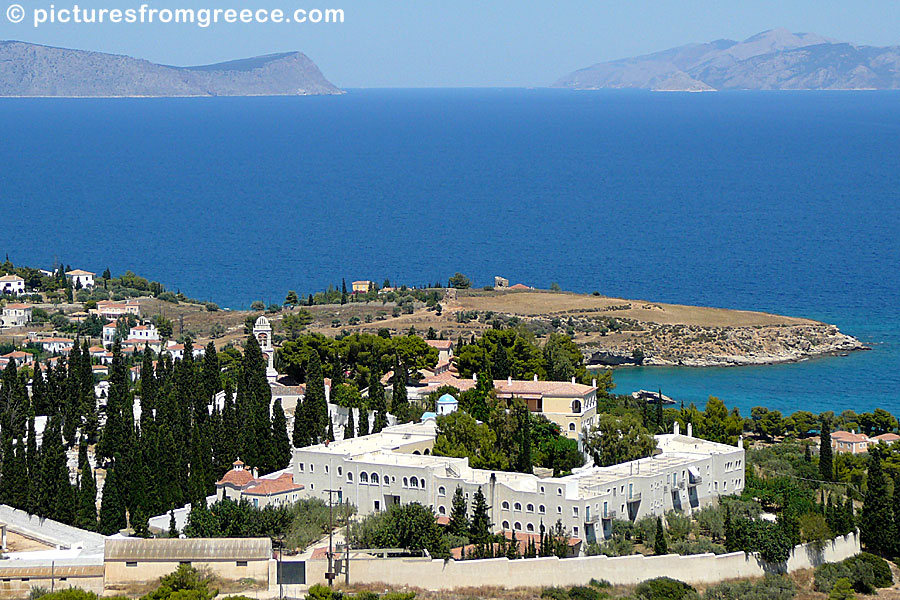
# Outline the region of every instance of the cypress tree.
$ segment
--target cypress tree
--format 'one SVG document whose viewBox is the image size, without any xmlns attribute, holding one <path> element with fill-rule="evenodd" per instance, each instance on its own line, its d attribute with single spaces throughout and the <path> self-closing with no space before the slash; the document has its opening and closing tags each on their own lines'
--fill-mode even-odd
<svg viewBox="0 0 900 600">
<path fill-rule="evenodd" d="M 893 521 L 893 514 L 890 497 L 888 493 L 886 478 L 882 469 L 880 452 L 874 447 L 870 452 L 867 479 L 867 487 L 863 502 L 860 524 L 860 536 L 861 542 L 869 552 L 881 555 L 890 555 L 893 549 L 894 542 L 892 538 L 890 525 Z"/>
<path fill-rule="evenodd" d="M 852 498 L 848 495 L 845 500 L 844 509 L 844 517 L 846 524 L 847 531 L 850 532 L 854 531 L 856 528 L 856 520 L 854 512 L 854 508 Z"/>
<path fill-rule="evenodd" d="M 358 410 L 358 420 L 357 435 L 360 437 L 365 436 L 369 434 L 369 412 L 367 407 L 364 402 Z"/>
<path fill-rule="evenodd" d="M 819 472 L 820 476 L 823 481 L 833 481 L 833 454 L 831 440 L 831 433 L 830 424 L 828 420 L 824 418 L 821 420 L 820 433 Z"/>
<path fill-rule="evenodd" d="M 495 347 L 491 357 L 491 370 L 494 376 L 499 379 L 505 379 L 512 375 L 512 368 L 510 356 L 506 348 L 502 343 L 498 342 Z"/>
<path fill-rule="evenodd" d="M 520 399 L 513 400 L 513 411 L 517 427 L 516 436 L 518 439 L 518 450 L 516 458 L 516 471 L 523 473 L 532 473 L 533 469 L 532 457 L 531 414 L 525 402 Z"/>
<path fill-rule="evenodd" d="M 75 523 L 76 527 L 94 532 L 97 528 L 97 510 L 96 503 L 97 491 L 96 480 L 88 460 L 86 439 L 82 438 L 79 447 L 79 464 L 80 474 Z"/>
<path fill-rule="evenodd" d="M 369 405 L 374 414 L 374 420 L 372 429 L 372 433 L 379 433 L 387 424 L 386 414 L 387 410 L 385 397 L 384 388 L 380 382 L 380 377 L 376 370 L 373 369 L 370 374 L 369 385 Z"/>
<path fill-rule="evenodd" d="M 354 426 L 355 419 L 353 413 L 353 409 L 349 407 L 348 412 L 347 421 L 344 427 L 343 435 L 343 439 L 350 439 L 355 437 L 355 424 Z"/>
<path fill-rule="evenodd" d="M 273 431 L 272 436 L 275 462 L 273 470 L 277 470 L 285 468 L 290 464 L 291 456 L 291 446 L 288 437 L 286 419 L 283 411 L 281 399 L 280 398 L 275 401 L 273 409 L 272 426 Z"/>
<path fill-rule="evenodd" d="M 215 396 L 222 388 L 221 374 L 217 352 L 214 342 L 210 341 L 206 347 L 201 365 L 201 378 L 203 390 L 203 395 L 206 405 L 209 406 L 213 401 Z"/>
<path fill-rule="evenodd" d="M 340 303 L 343 305 L 347 303 L 348 297 L 347 289 L 345 280 L 343 278 L 342 281 L 342 286 Z"/>
<path fill-rule="evenodd" d="M 101 506 L 99 513 L 99 524 L 98 531 L 104 535 L 112 535 L 127 527 L 124 487 L 124 482 L 120 480 L 117 466 L 121 461 L 118 457 L 107 471 L 102 492 Z"/>
<path fill-rule="evenodd" d="M 663 397 L 660 388 L 658 395 L 656 406 L 656 429 L 657 433 L 665 433 L 665 427 L 663 409 Z"/>
<path fill-rule="evenodd" d="M 654 541 L 654 553 L 657 555 L 663 555 L 668 554 L 668 548 L 661 517 L 657 516 L 655 540 Z"/>
<path fill-rule="evenodd" d="M 326 437 L 326 440 L 330 442 L 334 441 L 335 437 L 334 435 L 333 424 L 330 418 L 329 417 L 328 426 Z"/>
<path fill-rule="evenodd" d="M 410 408 L 408 398 L 407 387 L 407 371 L 405 366 L 402 361 L 398 360 L 394 370 L 392 397 L 391 412 L 397 419 L 400 424 L 409 421 L 409 412 Z"/>
<path fill-rule="evenodd" d="M 170 509 L 169 515 L 170 515 L 168 535 L 169 538 L 175 538 L 179 537 L 179 531 L 178 531 L 174 513 L 174 511 Z"/>
<path fill-rule="evenodd" d="M 241 370 L 237 398 L 238 413 L 244 420 L 244 426 L 240 428 L 241 439 L 240 452 L 246 464 L 266 470 L 272 463 L 272 447 L 270 410 L 271 398 L 271 389 L 266 378 L 266 362 L 255 337 L 249 336 L 245 344 L 244 356 L 241 362 Z"/>
<path fill-rule="evenodd" d="M 239 431 L 236 410 L 235 411 L 233 389 L 231 380 L 226 380 L 224 387 L 224 397 L 222 413 L 222 427 L 223 431 L 222 446 L 222 450 L 224 454 L 224 463 L 227 469 L 230 464 L 238 458 L 239 450 L 238 443 Z M 224 474 L 225 470 L 218 474 L 220 475 Z"/>
<path fill-rule="evenodd" d="M 311 442 L 316 443 L 322 442 L 328 434 L 327 430 L 330 424 L 321 362 L 317 351 L 313 350 L 310 354 L 306 372 L 306 392 L 304 400 L 304 407 L 308 407 L 306 415 L 310 422 Z"/>
<path fill-rule="evenodd" d="M 460 486 L 457 486 L 452 499 L 450 517 L 448 528 L 448 534 L 461 537 L 468 537 L 470 532 L 470 524 L 468 516 L 468 506 L 463 491 Z"/>
<path fill-rule="evenodd" d="M 490 543 L 490 533 L 491 525 L 486 500 L 480 486 L 474 494 L 473 498 L 472 517 L 470 523 L 469 534 L 470 542 L 474 543 L 480 546 Z"/>
<path fill-rule="evenodd" d="M 26 461 L 28 493 L 27 506 L 26 510 L 31 514 L 35 514 L 35 508 L 37 500 L 38 488 L 40 474 L 39 463 L 39 456 L 36 437 L 34 406 L 32 405 L 29 412 L 26 448 Z"/>
</svg>

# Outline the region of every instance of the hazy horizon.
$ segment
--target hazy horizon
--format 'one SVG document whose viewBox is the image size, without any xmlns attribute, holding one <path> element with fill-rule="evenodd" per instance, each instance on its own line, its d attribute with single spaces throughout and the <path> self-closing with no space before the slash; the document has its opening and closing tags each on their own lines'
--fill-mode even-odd
<svg viewBox="0 0 900 600">
<path fill-rule="evenodd" d="M 900 44 L 900 35 L 894 25 L 900 18 L 900 3 L 878 0 L 862 5 L 843 2 L 815 3 L 803 0 L 791 6 L 768 0 L 748 6 L 742 3 L 701 0 L 688 3 L 641 0 L 626 5 L 577 0 L 561 3 L 539 0 L 525 8 L 512 0 L 461 0 L 450 5 L 394 0 L 379 1 L 347 0 L 326 4 L 277 4 L 268 0 L 251 8 L 341 8 L 346 22 L 327 24 L 220 24 L 205 28 L 180 24 L 45 24 L 36 29 L 28 21 L 16 24 L 0 19 L 0 39 L 127 55 L 166 65 L 195 66 L 279 52 L 300 51 L 310 57 L 333 83 L 341 88 L 504 87 L 544 87 L 571 71 L 600 62 L 656 52 L 685 44 L 726 38 L 740 41 L 765 30 L 783 28 L 863 45 L 884 46 Z M 214 4 L 195 0 L 154 2 L 154 8 L 248 8 L 232 0 Z M 97 0 L 75 2 L 85 8 L 122 8 L 141 5 L 143 0 L 128 5 Z M 55 0 L 56 9 L 71 6 Z"/>
</svg>

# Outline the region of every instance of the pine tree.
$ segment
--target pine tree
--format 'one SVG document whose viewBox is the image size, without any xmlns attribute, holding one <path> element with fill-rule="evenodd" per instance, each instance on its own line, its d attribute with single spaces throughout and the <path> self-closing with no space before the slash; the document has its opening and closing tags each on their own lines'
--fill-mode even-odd
<svg viewBox="0 0 900 600">
<path fill-rule="evenodd" d="M 893 522 L 893 517 L 890 499 L 887 489 L 886 479 L 882 469 L 880 452 L 875 447 L 870 452 L 867 479 L 867 489 L 864 497 L 860 523 L 860 541 L 870 553 L 888 556 L 893 549 L 894 543 L 891 534 L 891 529 L 888 525 Z"/>
<path fill-rule="evenodd" d="M 279 470 L 285 468 L 289 465 L 291 458 L 291 445 L 288 437 L 287 430 L 286 418 L 283 411 L 281 399 L 280 398 L 275 401 L 273 409 L 272 424 L 272 430 L 273 449 L 275 462 L 273 470 Z"/>
<path fill-rule="evenodd" d="M 97 509 L 96 505 L 97 491 L 96 480 L 88 460 L 86 439 L 82 438 L 79 447 L 79 466 L 80 474 L 75 523 L 76 527 L 94 532 L 97 528 Z"/>
<path fill-rule="evenodd" d="M 662 522 L 661 517 L 657 516 L 655 540 L 654 541 L 654 553 L 657 555 L 663 555 L 668 554 L 668 547 Z"/>
<path fill-rule="evenodd" d="M 460 486 L 457 486 L 452 499 L 450 517 L 448 528 L 448 534 L 461 537 L 468 537 L 470 530 L 470 524 L 468 516 L 468 506 L 463 491 Z"/>
<path fill-rule="evenodd" d="M 820 479 L 824 481 L 833 481 L 833 454 L 831 440 L 831 433 L 830 424 L 828 420 L 824 418 L 821 420 L 820 439 L 819 466 Z"/>
<path fill-rule="evenodd" d="M 502 343 L 498 342 L 495 347 L 491 357 L 491 370 L 494 376 L 499 379 L 505 379 L 512 375 L 512 366 L 510 357 L 506 348 Z"/>
<path fill-rule="evenodd" d="M 179 537 L 179 531 L 178 531 L 175 517 L 173 509 L 169 513 L 170 516 L 168 534 L 168 538 L 175 538 Z"/>
<path fill-rule="evenodd" d="M 845 500 L 844 509 L 844 517 L 846 524 L 847 532 L 851 532 L 855 530 L 857 526 L 854 512 L 853 499 L 848 495 Z"/>
</svg>

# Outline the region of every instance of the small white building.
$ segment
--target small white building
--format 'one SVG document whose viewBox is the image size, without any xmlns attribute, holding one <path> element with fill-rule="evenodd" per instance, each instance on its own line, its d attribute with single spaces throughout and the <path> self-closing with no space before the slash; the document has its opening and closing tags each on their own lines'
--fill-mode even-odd
<svg viewBox="0 0 900 600">
<path fill-rule="evenodd" d="M 233 464 L 233 468 L 222 477 L 216 484 L 216 495 L 219 501 L 226 498 L 238 502 L 245 499 L 258 509 L 267 506 L 280 506 L 296 502 L 299 498 L 304 486 L 293 481 L 293 474 L 289 471 L 275 473 L 259 478 L 254 470 L 248 470 L 239 458 Z"/>
<path fill-rule="evenodd" d="M 156 327 L 152 324 L 148 324 L 144 325 L 138 325 L 129 329 L 128 343 L 142 342 L 159 341 L 160 339 L 159 333 Z"/>
<path fill-rule="evenodd" d="M 88 288 L 94 286 L 94 273 L 79 269 L 77 269 L 66 272 L 66 276 L 70 281 L 73 288 Z"/>
<path fill-rule="evenodd" d="M 450 394 L 443 394 L 437 401 L 437 415 L 440 416 L 446 415 L 456 411 L 458 408 L 458 400 Z"/>
<path fill-rule="evenodd" d="M 180 360 L 184 358 L 184 354 L 185 348 L 184 344 L 177 343 L 173 341 L 170 341 L 164 351 L 170 354 L 173 360 Z M 192 355 L 195 360 L 205 355 L 205 347 L 201 345 L 195 345 L 193 348 Z"/>
<path fill-rule="evenodd" d="M 39 338 L 35 343 L 39 344 L 44 352 L 51 354 L 65 354 L 72 350 L 74 343 L 74 339 L 65 338 L 49 337 L 47 338 Z"/>
<path fill-rule="evenodd" d="M 32 321 L 32 306 L 21 303 L 8 303 L 2 310 L 0 314 L 0 326 L 7 327 L 18 327 L 23 326 Z"/>
<path fill-rule="evenodd" d="M 20 295 L 25 293 L 25 282 L 23 278 L 14 274 L 10 274 L 6 275 L 0 276 L 0 294 Z"/>
<path fill-rule="evenodd" d="M 89 310 L 90 312 L 111 321 L 115 321 L 120 317 L 131 314 L 139 318 L 140 314 L 140 307 L 137 300 L 128 300 L 124 302 L 106 301 L 101 301 L 97 302 L 97 308 Z"/>
<path fill-rule="evenodd" d="M 104 347 L 111 347 L 114 343 L 116 338 L 117 332 L 117 326 L 115 322 L 105 324 L 102 330 L 102 343 Z"/>
</svg>

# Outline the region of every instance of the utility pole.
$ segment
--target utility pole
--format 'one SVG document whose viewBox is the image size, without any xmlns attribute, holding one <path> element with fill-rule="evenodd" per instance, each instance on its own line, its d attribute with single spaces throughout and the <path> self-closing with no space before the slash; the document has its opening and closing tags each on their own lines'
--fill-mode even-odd
<svg viewBox="0 0 900 600">
<path fill-rule="evenodd" d="M 333 566 L 333 559 L 334 555 L 333 550 L 333 531 L 334 527 L 333 514 L 333 494 L 342 492 L 341 490 L 329 489 L 323 490 L 329 494 L 329 547 L 327 556 L 328 558 L 328 571 L 326 574 L 326 578 L 328 581 L 329 587 L 333 587 L 335 576 Z"/>
</svg>

